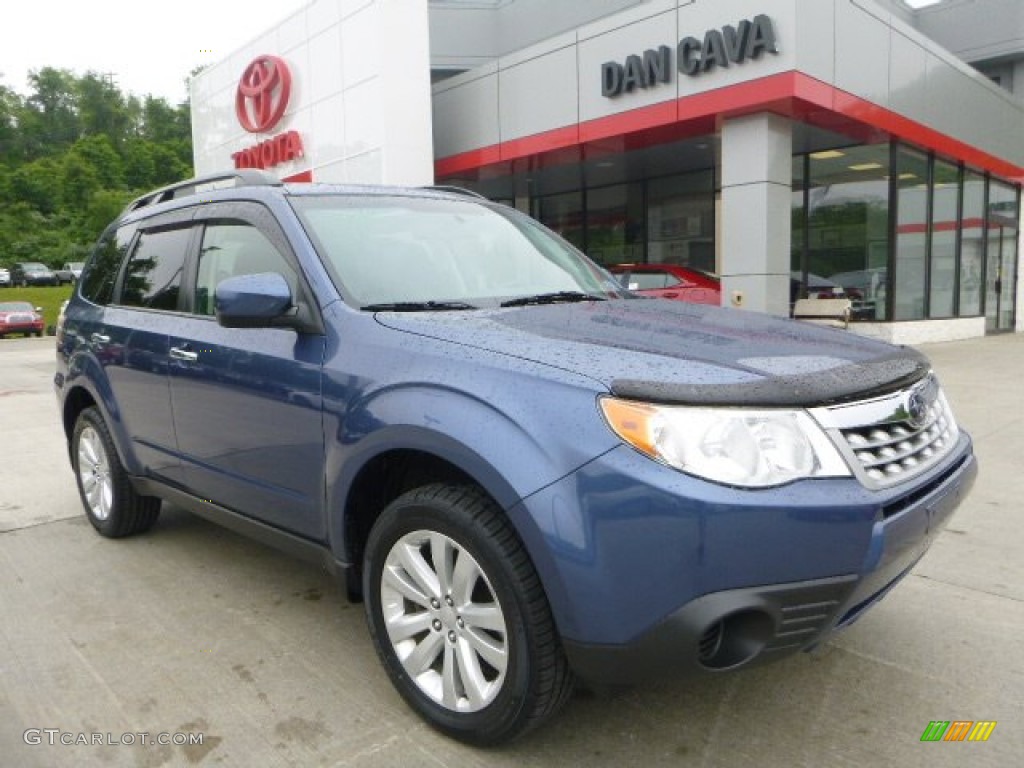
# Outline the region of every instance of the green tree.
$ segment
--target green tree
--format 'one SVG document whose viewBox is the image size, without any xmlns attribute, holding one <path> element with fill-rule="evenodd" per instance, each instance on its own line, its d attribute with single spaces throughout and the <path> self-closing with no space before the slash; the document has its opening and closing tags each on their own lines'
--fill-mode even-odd
<svg viewBox="0 0 1024 768">
<path fill-rule="evenodd" d="M 190 115 L 187 108 L 183 110 L 181 106 L 172 108 L 164 99 L 147 96 L 142 104 L 142 136 L 154 142 L 165 142 L 179 140 L 188 140 L 191 134 Z"/>
<path fill-rule="evenodd" d="M 152 144 L 152 154 L 155 168 L 153 180 L 154 185 L 159 186 L 173 183 L 191 175 L 191 165 L 184 163 L 175 151 L 173 144 Z"/>
<path fill-rule="evenodd" d="M 76 77 L 68 70 L 45 67 L 41 70 L 30 72 L 28 79 L 33 91 L 26 101 L 26 108 L 23 114 L 23 126 L 32 142 L 28 146 L 29 158 L 58 154 L 69 146 L 80 137 L 80 125 L 76 94 Z"/>
<path fill-rule="evenodd" d="M 107 189 L 123 189 L 125 182 L 125 163 L 121 155 L 115 150 L 112 139 L 106 134 L 98 134 L 85 137 L 74 144 L 69 153 L 80 157 L 92 165 L 98 177 L 100 186 Z"/>
<path fill-rule="evenodd" d="M 134 195 L 130 192 L 106 190 L 100 190 L 94 193 L 82 219 L 82 228 L 87 234 L 89 243 L 93 242 L 100 235 L 107 225 L 117 217 Z"/>
<path fill-rule="evenodd" d="M 52 159 L 43 158 L 16 168 L 10 175 L 10 186 L 11 194 L 15 202 L 22 202 L 42 214 L 54 213 L 59 202 L 60 195 L 59 164 Z"/>
<path fill-rule="evenodd" d="M 117 216 L 131 197 L 153 188 L 192 176 L 192 151 L 189 103 L 172 106 L 163 99 L 122 94 L 113 82 L 92 71 L 80 77 L 67 70 L 45 67 L 30 73 L 28 93 L 24 97 L 0 82 L 0 264 L 19 259 L 39 260 L 54 265 L 83 257 L 107 224 Z"/>
<path fill-rule="evenodd" d="M 82 135 L 104 135 L 114 144 L 119 144 L 127 134 L 132 124 L 124 97 L 111 81 L 94 72 L 88 72 L 75 83 L 77 107 Z"/>
<path fill-rule="evenodd" d="M 124 176 L 127 187 L 134 190 L 143 190 L 153 186 L 156 173 L 156 166 L 153 154 L 153 143 L 145 139 L 132 138 L 127 141 L 123 147 L 124 165 Z"/>
<path fill-rule="evenodd" d="M 0 85 L 0 163 L 12 163 L 23 158 L 21 138 L 19 134 L 19 116 L 24 108 L 20 96 L 8 87 Z"/>
<path fill-rule="evenodd" d="M 60 171 L 60 177 L 61 203 L 72 212 L 84 211 L 92 200 L 92 196 L 101 188 L 100 176 L 95 167 L 85 158 L 73 152 L 69 152 L 63 156 Z"/>
</svg>

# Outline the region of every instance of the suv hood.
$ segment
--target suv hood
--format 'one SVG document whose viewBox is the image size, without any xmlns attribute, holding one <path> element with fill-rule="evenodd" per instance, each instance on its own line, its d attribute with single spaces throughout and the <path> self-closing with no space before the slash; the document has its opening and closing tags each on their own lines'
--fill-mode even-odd
<svg viewBox="0 0 1024 768">
<path fill-rule="evenodd" d="M 490 310 L 419 313 L 378 312 L 377 321 L 387 328 L 491 351 L 588 376 L 617 396 L 654 402 L 731 405 L 817 406 L 886 393 L 910 384 L 926 375 L 930 367 L 926 358 L 910 348 L 896 347 L 849 333 L 751 312 L 662 300 L 626 299 Z"/>
</svg>

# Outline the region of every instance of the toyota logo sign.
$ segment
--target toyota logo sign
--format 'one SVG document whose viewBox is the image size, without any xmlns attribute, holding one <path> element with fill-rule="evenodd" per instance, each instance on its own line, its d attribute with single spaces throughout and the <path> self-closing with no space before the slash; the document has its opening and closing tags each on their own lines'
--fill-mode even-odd
<svg viewBox="0 0 1024 768">
<path fill-rule="evenodd" d="M 236 94 L 236 114 L 240 124 L 247 131 L 253 133 L 267 132 L 278 123 L 286 111 L 291 91 L 291 74 L 286 64 L 279 56 L 261 55 L 252 61 L 245 69 L 239 82 Z"/>
</svg>

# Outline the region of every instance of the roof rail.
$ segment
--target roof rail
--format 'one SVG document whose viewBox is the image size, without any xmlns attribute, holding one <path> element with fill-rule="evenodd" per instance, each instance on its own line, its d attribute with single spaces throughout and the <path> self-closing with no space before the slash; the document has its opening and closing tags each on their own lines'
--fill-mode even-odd
<svg viewBox="0 0 1024 768">
<path fill-rule="evenodd" d="M 468 196 L 484 200 L 489 200 L 485 196 L 475 191 L 452 185 L 427 185 L 420 188 L 427 190 L 432 190 L 446 192 Z"/>
<path fill-rule="evenodd" d="M 230 171 L 216 173 L 190 179 L 155 190 L 137 198 L 128 204 L 122 212 L 122 215 L 150 206 L 194 193 L 202 185 L 228 181 L 234 181 L 234 187 L 264 186 L 282 186 L 282 181 L 266 171 L 255 169 L 235 169 Z"/>
</svg>

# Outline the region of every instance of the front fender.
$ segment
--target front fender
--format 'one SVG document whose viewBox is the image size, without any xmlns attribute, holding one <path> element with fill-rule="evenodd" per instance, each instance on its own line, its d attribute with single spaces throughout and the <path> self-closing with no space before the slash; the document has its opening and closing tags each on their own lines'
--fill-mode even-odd
<svg viewBox="0 0 1024 768">
<path fill-rule="evenodd" d="M 532 517 L 523 513 L 519 501 L 569 474 L 615 444 L 615 439 L 599 418 L 594 394 L 559 382 L 541 382 L 535 379 L 520 384 L 531 387 L 531 397 L 505 400 L 497 396 L 488 400 L 449 386 L 421 383 L 380 388 L 341 414 L 327 410 L 327 507 L 330 515 L 329 534 L 335 554 L 343 558 L 346 554 L 344 505 L 354 481 L 371 460 L 389 451 L 408 450 L 431 454 L 455 466 L 482 487 L 510 517 L 524 542 L 541 542 Z M 512 380 L 502 391 L 523 392 Z M 533 558 L 545 556 L 527 545 Z"/>
</svg>

